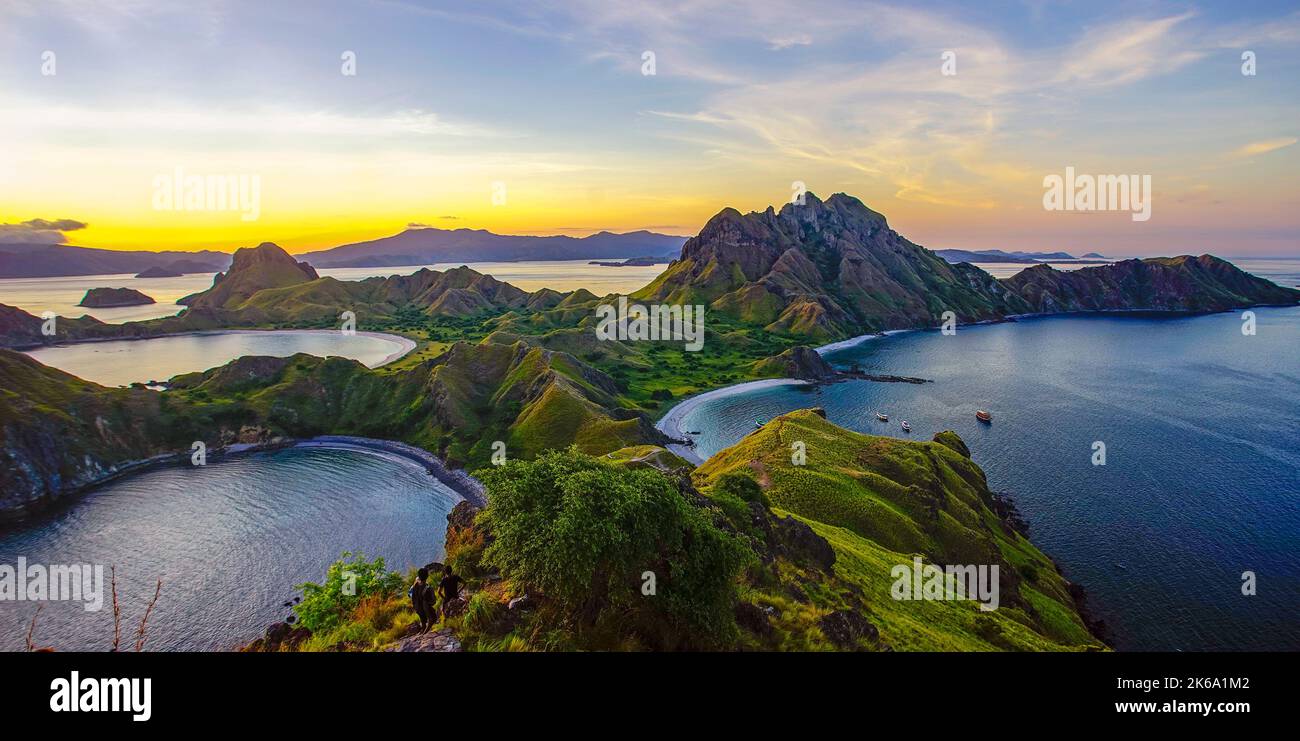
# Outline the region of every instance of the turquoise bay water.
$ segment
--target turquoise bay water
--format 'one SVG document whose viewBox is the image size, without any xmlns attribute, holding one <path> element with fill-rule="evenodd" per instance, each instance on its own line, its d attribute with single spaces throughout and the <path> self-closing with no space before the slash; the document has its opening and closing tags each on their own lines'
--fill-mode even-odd
<svg viewBox="0 0 1300 741">
<path fill-rule="evenodd" d="M 841 368 L 857 361 L 867 372 L 924 377 L 936 382 L 922 385 L 852 381 L 820 387 L 777 387 L 705 402 L 683 419 L 682 429 L 699 430 L 698 452 L 705 457 L 749 434 L 756 418 L 767 419 L 793 409 L 822 406 L 832 422 L 861 432 L 927 441 L 935 432 L 952 428 L 965 439 L 995 490 L 1008 490 L 1031 525 L 1031 539 L 1089 591 L 1091 609 L 1112 627 L 1118 648 L 1145 650 L 1300 650 L 1300 308 L 1259 308 L 1256 336 L 1243 336 L 1241 312 L 1182 318 L 1100 315 L 1037 318 L 1002 324 L 960 327 L 954 337 L 931 331 L 895 334 L 826 355 Z M 1259 593 L 1244 597 L 1240 585 L 1243 572 L 1254 571 Z M 1106 444 L 1106 466 L 1091 465 L 1095 441 Z M 992 411 L 994 424 L 984 426 L 973 417 L 978 408 Z M 889 424 L 874 419 L 877 409 L 891 415 Z M 913 426 L 910 436 L 898 426 L 903 419 Z M 808 449 L 809 465 L 816 465 L 816 449 Z"/>
<path fill-rule="evenodd" d="M 296 595 L 295 584 L 323 579 L 326 568 L 346 550 L 364 550 L 368 557 L 383 556 L 394 571 L 442 558 L 447 513 L 460 498 L 413 462 L 394 455 L 351 449 L 293 448 L 233 457 L 204 467 L 181 465 L 158 468 L 103 485 L 58 513 L 0 531 L 0 563 L 15 566 L 20 555 L 30 564 L 92 563 L 116 566 L 125 643 L 133 644 L 134 632 L 159 578 L 163 580 L 161 595 L 149 623 L 147 650 L 224 650 L 255 638 L 272 622 L 285 619 L 291 611 L 282 604 Z M 106 585 L 104 610 L 89 613 L 77 602 L 46 602 L 39 616 L 33 642 L 61 650 L 106 650 L 111 644 L 113 618 Z M 23 650 L 27 628 L 37 607 L 34 603 L 0 601 L 0 650 Z"/>
<path fill-rule="evenodd" d="M 321 357 L 339 356 L 352 358 L 372 367 L 383 364 L 414 345 L 396 336 L 365 333 L 348 335 L 337 331 L 274 330 L 262 331 L 217 332 L 167 336 L 143 340 L 120 340 L 57 345 L 26 351 L 33 359 L 84 379 L 109 386 L 124 386 L 134 382 L 164 381 L 178 374 L 205 370 L 222 365 L 239 357 L 259 355 L 285 357 L 298 353 L 305 353 Z"/>
</svg>

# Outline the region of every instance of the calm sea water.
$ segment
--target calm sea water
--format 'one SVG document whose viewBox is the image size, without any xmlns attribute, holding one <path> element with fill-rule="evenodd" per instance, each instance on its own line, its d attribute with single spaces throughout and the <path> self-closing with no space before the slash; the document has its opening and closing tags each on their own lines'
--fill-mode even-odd
<svg viewBox="0 0 1300 741">
<path fill-rule="evenodd" d="M 31 564 L 91 563 L 116 566 L 125 642 L 129 645 L 158 579 L 163 579 L 162 593 L 149 623 L 147 650 L 226 650 L 258 636 L 266 626 L 291 614 L 282 604 L 297 595 L 296 584 L 323 580 L 326 568 L 346 550 L 363 550 L 369 558 L 383 555 L 391 571 L 424 564 L 442 558 L 447 514 L 460 498 L 417 465 L 398 456 L 347 449 L 297 448 L 235 457 L 203 467 L 179 466 L 155 469 L 102 486 L 59 513 L 0 532 L 0 563 L 15 566 L 20 555 Z M 106 650 L 111 644 L 113 619 L 109 596 L 102 611 L 88 612 L 77 602 L 46 602 L 38 618 L 33 642 L 62 650 Z M 0 601 L 0 650 L 23 650 L 28 626 L 37 607 L 33 603 Z"/>
<path fill-rule="evenodd" d="M 778 387 L 706 402 L 683 420 L 682 429 L 700 430 L 698 453 L 708 456 L 752 431 L 754 421 L 799 408 L 824 406 L 831 421 L 857 431 L 923 440 L 946 428 L 960 433 L 995 490 L 1008 490 L 1031 525 L 1031 538 L 1089 591 L 1092 609 L 1113 628 L 1119 648 L 1146 650 L 1300 650 L 1300 308 L 1257 308 L 1257 335 L 1243 336 L 1241 312 L 1184 318 L 1095 315 L 1031 319 L 1005 324 L 960 327 L 954 337 L 932 331 L 895 334 L 826 355 L 838 367 L 857 362 L 870 372 L 933 378 L 928 385 L 852 381 L 816 388 Z M 1243 572 L 1256 574 L 1257 595 L 1242 595 Z M 1091 464 L 1096 441 L 1105 443 L 1106 465 Z M 976 422 L 975 410 L 991 410 L 993 425 Z M 891 415 L 889 424 L 874 419 L 877 409 Z M 914 427 L 910 436 L 898 426 L 903 419 Z M 816 449 L 808 449 L 809 463 L 816 466 Z"/>
<path fill-rule="evenodd" d="M 124 386 L 131 383 L 167 380 L 176 375 L 217 367 L 239 357 L 254 355 L 285 357 L 301 352 L 321 357 L 340 356 L 355 359 L 370 367 L 379 366 L 411 345 L 397 336 L 368 333 L 348 335 L 335 331 L 274 330 L 210 333 L 168 336 L 143 340 L 121 340 L 60 345 L 30 350 L 27 354 L 44 364 L 94 382 L 109 386 Z"/>
<path fill-rule="evenodd" d="M 40 278 L 0 279 L 0 303 L 11 305 L 37 315 L 47 311 L 70 317 L 89 315 L 108 323 L 144 320 L 175 315 L 185 308 L 174 302 L 187 295 L 205 290 L 212 286 L 213 274 L 191 274 L 173 278 L 136 278 L 130 274 L 116 275 Z M 424 268 L 442 271 L 462 264 L 528 291 L 546 288 L 563 291 L 585 288 L 600 296 L 610 293 L 630 293 L 646 285 L 664 269 L 667 265 L 616 267 L 591 266 L 588 260 L 568 261 L 450 263 L 374 268 L 343 268 L 318 270 L 319 274 L 342 280 L 359 280 L 374 276 L 408 275 Z M 102 309 L 77 306 L 88 290 L 95 287 L 133 288 L 153 298 L 157 303 L 151 305 Z"/>
</svg>

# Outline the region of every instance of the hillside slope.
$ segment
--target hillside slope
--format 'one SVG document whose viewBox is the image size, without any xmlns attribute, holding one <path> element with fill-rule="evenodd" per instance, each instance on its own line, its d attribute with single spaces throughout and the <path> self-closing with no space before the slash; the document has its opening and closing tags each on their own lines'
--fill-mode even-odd
<svg viewBox="0 0 1300 741">
<path fill-rule="evenodd" d="M 510 345 L 457 343 L 439 356 L 407 370 L 380 372 L 344 358 L 320 358 L 302 354 L 287 358 L 246 356 L 212 370 L 175 377 L 171 391 L 158 392 L 141 388 L 106 388 L 45 366 L 23 354 L 0 349 L 0 514 L 0 518 L 20 516 L 143 459 L 170 454 L 188 454 L 193 441 L 202 441 L 213 451 L 235 442 L 262 443 L 327 434 L 361 435 L 407 442 L 434 451 L 453 464 L 487 464 L 494 441 L 505 442 L 508 457 L 531 457 L 544 450 L 576 443 L 584 451 L 601 454 L 641 441 L 662 439 L 642 413 L 620 407 L 614 380 L 571 356 L 518 342 Z"/>
<path fill-rule="evenodd" d="M 993 277 L 970 265 L 954 265 L 901 237 L 882 216 L 851 196 L 836 193 L 824 202 L 809 192 L 804 205 L 786 204 L 779 209 L 744 215 L 733 209 L 724 209 L 683 247 L 682 257 L 635 297 L 666 302 L 706 303 L 714 310 L 746 322 L 762 324 L 770 331 L 797 334 L 814 339 L 832 339 L 870 331 L 938 325 L 943 311 L 953 310 L 961 321 L 992 319 L 1024 306 Z"/>
<path fill-rule="evenodd" d="M 1033 312 L 1044 313 L 1113 309 L 1206 312 L 1268 304 L 1300 304 L 1300 293 L 1247 274 L 1224 260 L 1207 255 L 1133 260 L 1064 272 L 1038 264 L 1002 281 L 967 263 L 952 264 L 892 231 L 884 217 L 853 197 L 838 192 L 823 202 L 809 192 L 803 205 L 789 204 L 743 215 L 731 208 L 721 211 L 683 247 L 682 257 L 634 297 L 651 301 L 707 304 L 710 310 L 744 323 L 761 325 L 767 331 L 823 342 L 882 330 L 938 326 L 948 310 L 962 323 Z"/>
<path fill-rule="evenodd" d="M 777 417 L 730 448 L 719 452 L 693 472 L 694 484 L 709 494 L 728 473 L 740 472 L 757 480 L 774 511 L 793 513 L 829 541 L 836 553 L 835 577 L 861 589 L 866 617 L 879 629 L 881 642 L 901 650 L 1076 650 L 1103 646 L 1084 625 L 1071 588 L 1050 560 L 1015 528 L 1004 507 L 990 492 L 982 470 L 970 460 L 964 444 L 953 432 L 940 433 L 934 442 L 914 442 L 854 433 L 830 423 L 815 410 L 801 410 Z M 911 565 L 914 554 L 933 564 L 998 565 L 1000 605 L 995 611 L 981 612 L 974 602 L 893 599 L 893 567 Z M 793 465 L 790 452 L 795 441 L 806 445 L 806 465 Z"/>
</svg>

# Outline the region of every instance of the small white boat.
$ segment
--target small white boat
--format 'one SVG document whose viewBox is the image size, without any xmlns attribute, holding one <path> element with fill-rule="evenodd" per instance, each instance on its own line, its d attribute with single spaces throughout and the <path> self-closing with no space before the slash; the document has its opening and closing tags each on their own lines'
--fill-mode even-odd
<svg viewBox="0 0 1300 741">
<path fill-rule="evenodd" d="M 901 426 L 904 431 L 909 432 L 911 431 L 911 427 L 907 421 L 902 421 Z"/>
<path fill-rule="evenodd" d="M 984 423 L 991 423 L 992 419 L 991 415 L 988 411 L 982 410 L 977 410 L 976 415 L 977 420 Z"/>
<path fill-rule="evenodd" d="M 884 422 L 888 422 L 889 418 L 887 414 L 879 413 L 881 412 L 876 412 L 875 415 L 878 420 Z"/>
<path fill-rule="evenodd" d="M 755 427 L 756 429 L 760 429 L 764 426 L 765 422 L 763 420 L 759 419 L 755 421 Z"/>
</svg>

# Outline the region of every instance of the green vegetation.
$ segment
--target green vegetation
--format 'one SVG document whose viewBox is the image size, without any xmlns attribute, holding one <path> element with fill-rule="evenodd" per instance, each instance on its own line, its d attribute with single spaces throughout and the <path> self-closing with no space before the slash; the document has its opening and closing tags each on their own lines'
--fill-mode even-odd
<svg viewBox="0 0 1300 741">
<path fill-rule="evenodd" d="M 315 633 L 335 628 L 367 598 L 391 596 L 402 588 L 401 576 L 387 571 L 383 557 L 368 562 L 362 553 L 345 552 L 340 560 L 329 566 L 323 585 L 310 582 L 297 586 L 303 593 L 302 601 L 293 608 L 302 625 Z"/>
<path fill-rule="evenodd" d="M 465 268 L 347 282 L 320 277 L 272 244 L 238 252 L 231 269 L 177 317 L 120 325 L 60 319 L 63 338 L 134 337 L 219 328 L 330 328 L 352 311 L 361 330 L 397 332 L 418 341 L 415 352 L 377 371 L 346 359 L 245 357 L 209 371 L 178 376 L 169 392 L 99 387 L 5 350 L 0 357 L 0 512 L 15 512 L 108 475 L 127 462 L 186 451 L 195 439 L 211 447 L 333 433 L 407 441 L 466 467 L 487 464 L 494 440 L 506 441 L 510 464 L 485 472 L 491 505 L 478 519 L 448 528 L 446 559 L 472 588 L 464 613 L 442 620 L 469 650 L 708 648 L 783 650 L 1084 650 L 1104 647 L 1088 633 L 1068 586 L 1051 561 L 1015 529 L 956 433 L 939 433 L 933 442 L 907 442 L 846 432 L 808 410 L 781 416 L 690 473 L 687 462 L 663 449 L 649 421 L 686 395 L 753 378 L 826 373 L 808 345 L 887 328 L 931 326 L 949 309 L 965 322 L 1017 312 L 1123 308 L 1199 311 L 1300 300 L 1300 293 L 1264 282 L 1210 256 L 1136 260 L 1063 274 L 1041 265 L 1001 282 L 968 265 L 951 265 L 892 231 L 881 215 L 843 194 L 822 202 L 808 193 L 813 221 L 786 208 L 765 214 L 719 213 L 673 266 L 632 298 L 707 305 L 704 351 L 687 352 L 680 342 L 599 342 L 594 333 L 596 306 L 616 300 L 585 291 L 528 293 Z M 347 553 L 295 609 L 312 635 L 302 650 L 374 650 L 404 636 L 414 620 L 398 574 Z M 970 602 L 894 600 L 890 570 L 918 555 L 931 564 L 997 564 L 1001 609 L 987 614 Z M 15 345 L 45 342 L 38 318 L 0 304 L 0 342 Z M 807 465 L 791 464 L 790 444 L 806 444 Z M 653 573 L 654 595 L 641 591 Z"/>
<path fill-rule="evenodd" d="M 574 624 L 580 640 L 590 633 L 606 636 L 636 635 L 646 646 L 657 648 L 705 648 L 727 644 L 735 632 L 732 608 L 736 578 L 750 556 L 740 542 L 718 529 L 703 512 L 689 504 L 666 478 L 655 471 L 610 465 L 572 450 L 548 452 L 532 462 L 517 461 L 482 473 L 491 503 L 479 519 L 495 538 L 484 559 L 524 593 L 546 595 L 553 621 Z"/>
<path fill-rule="evenodd" d="M 982 471 L 954 446 L 966 447 L 953 432 L 940 433 L 941 442 L 913 442 L 853 433 L 833 425 L 813 411 L 803 410 L 780 416 L 740 442 L 710 458 L 695 473 L 695 485 L 721 502 L 750 499 L 759 487 L 776 512 L 793 514 L 831 544 L 835 551 L 834 582 L 840 582 L 864 604 L 863 611 L 879 629 L 881 640 L 900 650 L 1075 650 L 1102 646 L 1085 628 L 1066 583 L 1050 560 L 997 514 Z M 900 601 L 890 595 L 892 567 L 910 563 L 915 553 L 931 564 L 998 564 L 1002 607 L 991 613 L 980 612 L 972 602 Z M 782 589 L 758 588 L 750 596 L 759 603 L 793 606 Z M 792 465 L 789 451 L 794 440 L 806 444 L 807 465 Z M 843 602 L 843 597 L 810 594 L 812 605 L 828 608 Z M 791 622 L 787 629 L 807 628 L 808 617 Z M 989 640 L 992 625 L 1000 639 Z"/>
<path fill-rule="evenodd" d="M 722 649 L 759 650 L 1068 651 L 1105 649 L 1084 627 L 1067 584 L 1048 559 L 990 508 L 991 498 L 978 468 L 950 446 L 961 439 L 948 432 L 945 443 L 908 442 L 860 435 L 835 427 L 811 411 L 783 415 L 705 464 L 691 481 L 640 463 L 655 457 L 651 446 L 616 452 L 613 457 L 593 458 L 575 450 L 552 452 L 482 472 L 491 505 L 474 519 L 455 518 L 448 530 L 447 562 L 469 582 L 465 610 L 436 626 L 453 631 L 467 651 Z M 985 563 L 999 566 L 1000 608 L 982 612 L 974 601 L 898 600 L 892 594 L 894 567 L 910 564 L 915 554 L 930 563 Z M 301 650 L 377 650 L 407 635 L 415 618 L 403 594 L 381 590 L 352 604 L 346 617 L 305 641 Z M 909 541 L 905 546 L 886 546 L 882 534 L 852 515 L 897 495 L 894 542 Z M 792 466 L 788 453 L 791 436 L 806 441 L 810 457 L 806 466 Z M 844 514 L 843 525 L 801 513 L 813 511 Z M 653 594 L 644 593 L 647 572 L 654 573 Z M 864 456 L 875 456 L 870 468 L 858 468 Z"/>
</svg>

